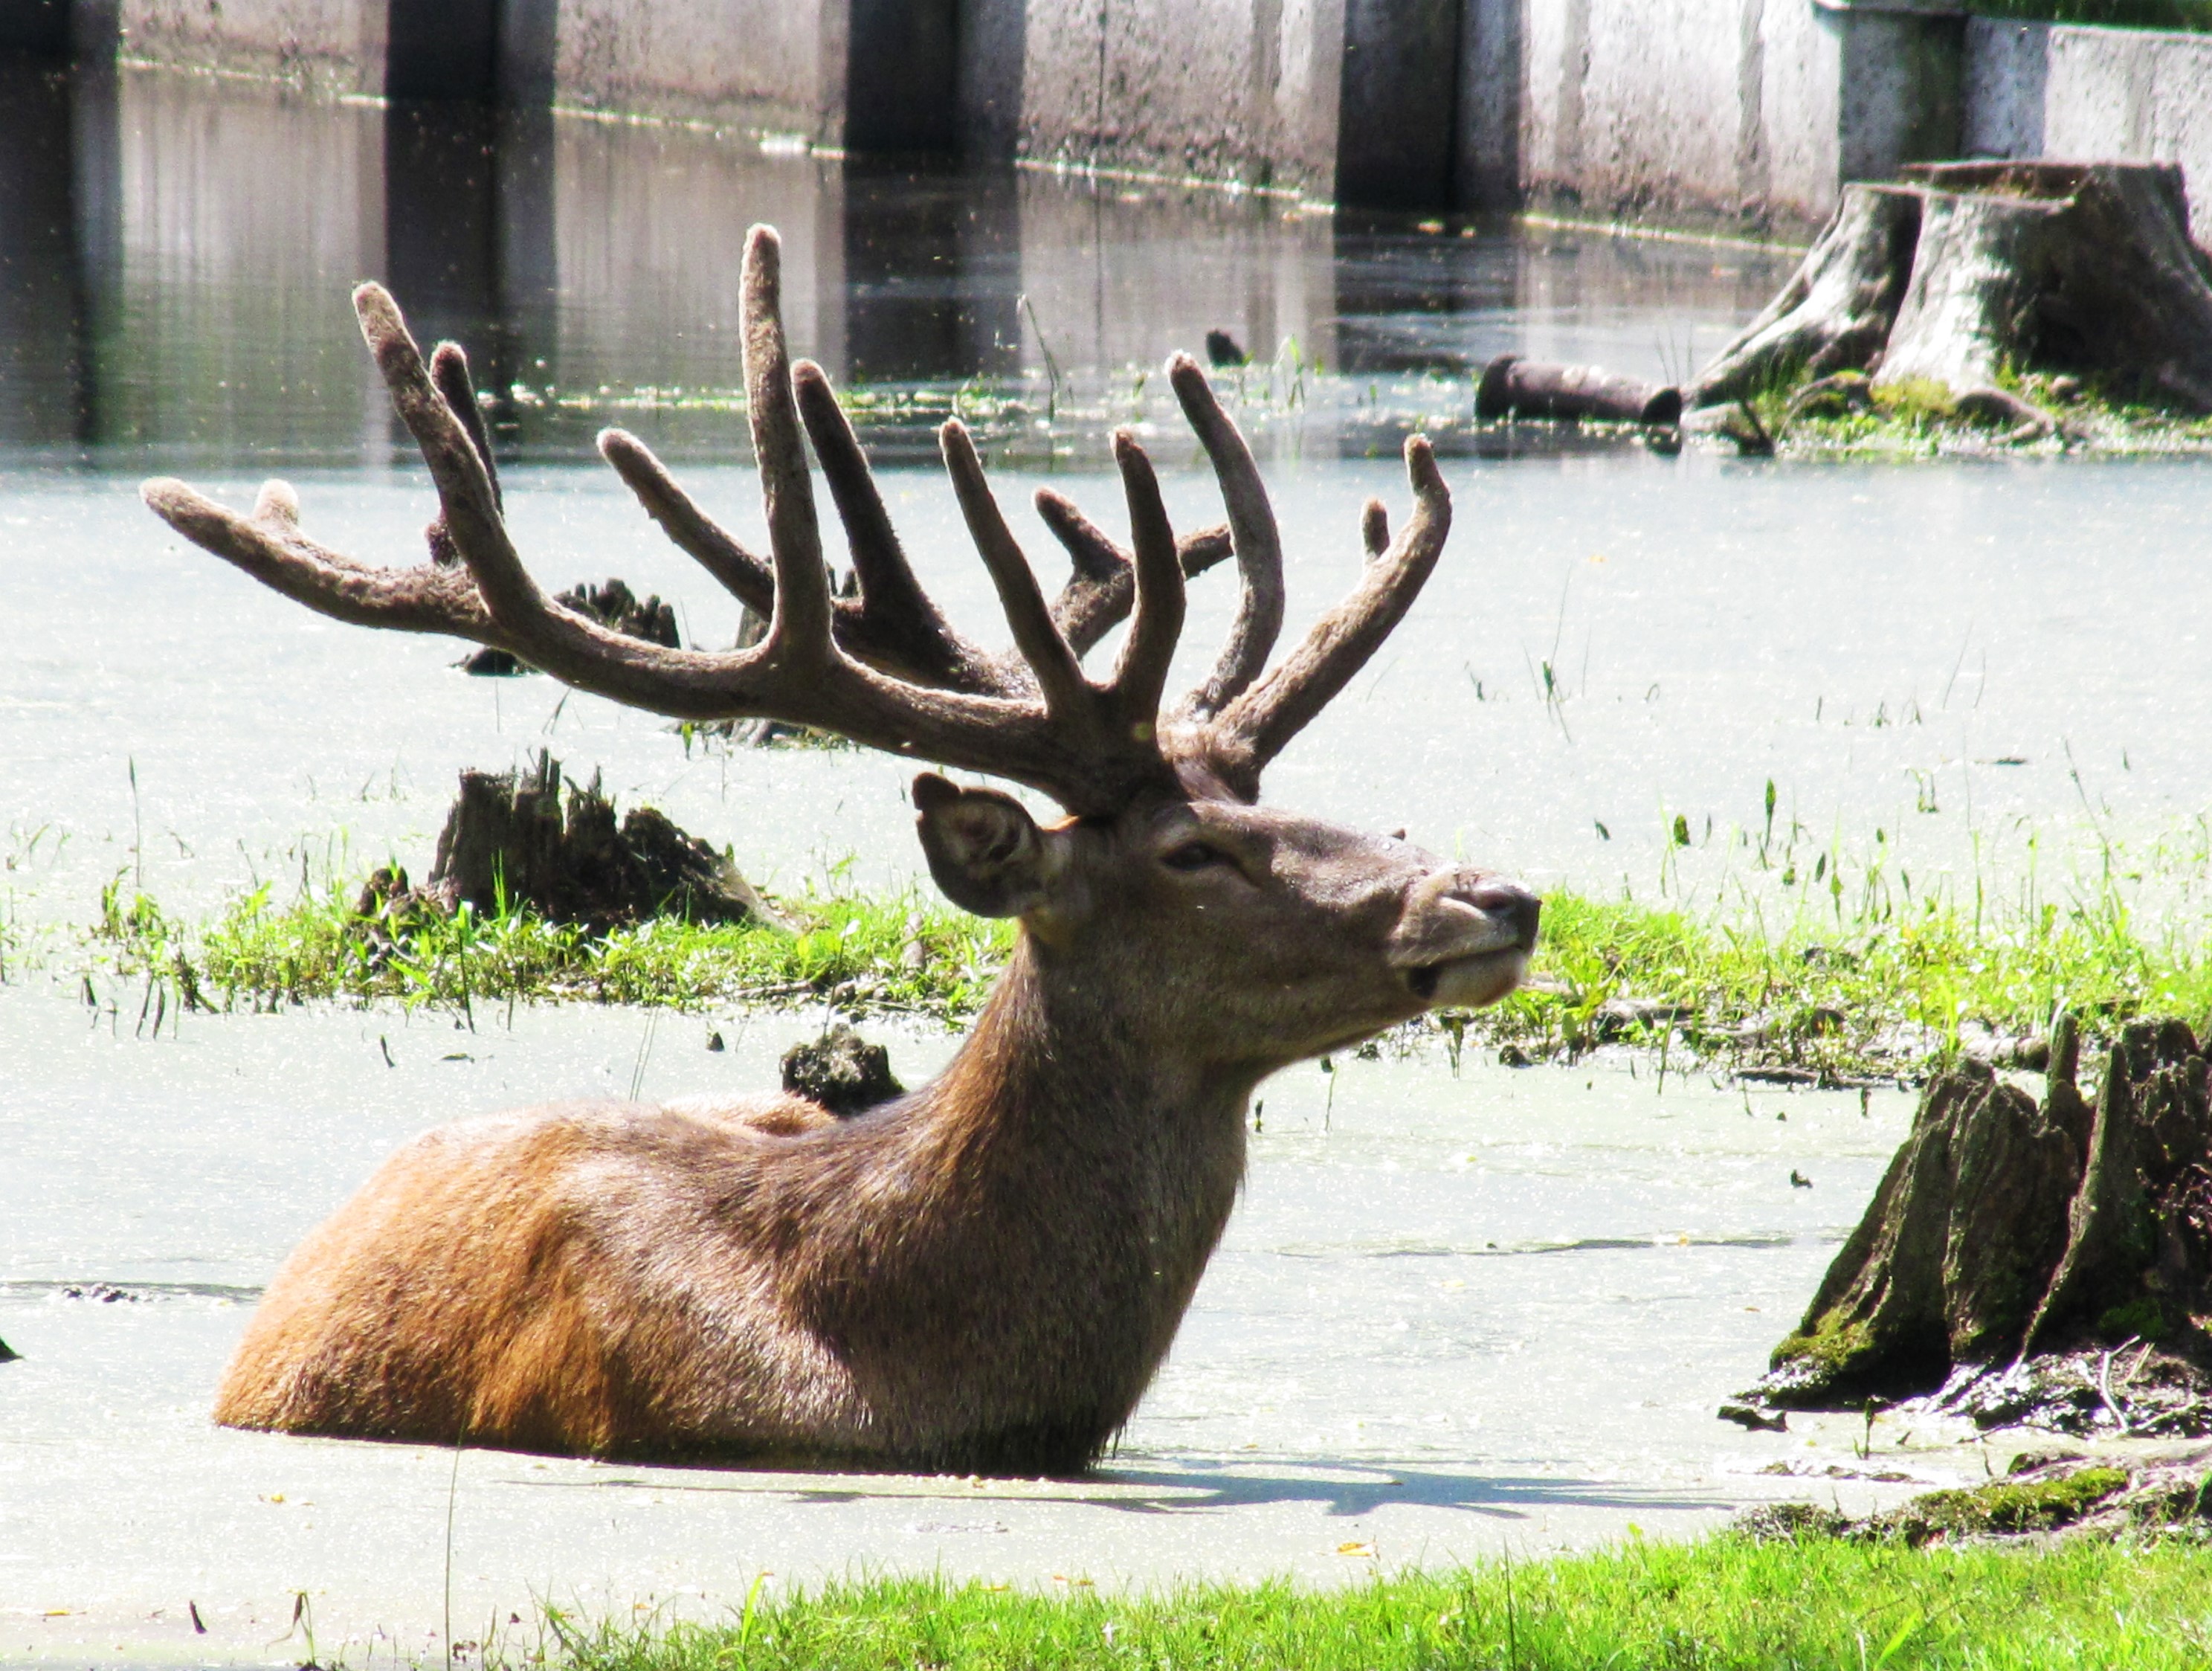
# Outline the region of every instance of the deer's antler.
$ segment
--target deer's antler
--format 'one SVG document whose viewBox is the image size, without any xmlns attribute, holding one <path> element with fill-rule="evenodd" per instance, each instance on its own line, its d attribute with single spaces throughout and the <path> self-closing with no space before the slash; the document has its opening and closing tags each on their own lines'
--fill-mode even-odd
<svg viewBox="0 0 2212 1671">
<path fill-rule="evenodd" d="M 1127 430 L 1114 438 L 1133 532 L 1127 554 L 1059 495 L 1040 492 L 1037 507 L 1075 568 L 1060 599 L 1048 606 L 996 503 L 965 428 L 952 421 L 940 433 L 948 473 L 1012 632 L 1019 659 L 986 655 L 947 623 L 915 578 L 857 442 L 819 367 L 789 364 L 780 317 L 780 245 L 769 228 L 749 234 L 742 280 L 749 418 L 770 532 L 768 560 L 747 551 L 695 505 L 640 441 L 616 429 L 601 436 L 601 450 L 672 539 L 770 624 L 757 647 L 721 653 L 665 647 L 618 634 L 546 597 L 515 553 L 464 355 L 443 343 L 427 367 L 390 295 L 369 283 L 354 295 L 365 337 L 439 493 L 428 565 L 373 568 L 304 535 L 291 489 L 272 481 L 243 516 L 170 479 L 145 483 L 146 502 L 180 532 L 287 596 L 337 619 L 405 630 L 447 633 L 511 652 L 574 687 L 681 719 L 767 717 L 836 732 L 866 746 L 1009 778 L 1045 792 L 1076 814 L 1107 814 L 1190 773 L 1250 799 L 1265 765 L 1345 684 L 1401 617 L 1435 562 L 1449 523 L 1449 499 L 1425 442 L 1407 443 L 1417 508 L 1397 541 L 1378 556 L 1380 507 L 1371 507 L 1364 532 L 1371 557 L 1358 588 L 1274 673 L 1261 678 L 1283 617 L 1280 542 L 1256 465 L 1194 362 L 1177 355 L 1170 380 L 1220 480 L 1231 524 L 1176 542 L 1147 455 Z M 1233 552 L 1243 581 L 1240 608 L 1220 659 L 1162 734 L 1158 708 L 1184 613 L 1184 580 Z M 824 469 L 860 581 L 857 599 L 830 596 L 802 428 Z M 1080 658 L 1125 616 L 1132 623 L 1116 669 L 1103 684 L 1085 676 Z"/>
<path fill-rule="evenodd" d="M 884 672 L 933 687 L 1001 696 L 1034 695 L 1025 665 L 984 653 L 952 629 L 915 578 L 854 434 L 819 366 L 802 361 L 793 370 L 799 411 L 846 532 L 860 596 L 836 599 L 833 631 L 842 649 Z M 774 577 L 769 564 L 750 552 L 697 506 L 642 443 L 621 429 L 608 429 L 599 438 L 600 451 L 665 532 L 745 605 L 764 618 L 773 610 Z M 1059 494 L 1039 489 L 1038 511 L 1070 553 L 1074 571 L 1053 605 L 1054 620 L 1079 658 L 1128 615 L 1134 596 L 1131 556 Z M 1177 550 L 1186 577 L 1194 577 L 1231 556 L 1231 529 L 1217 526 L 1182 538 Z"/>
</svg>

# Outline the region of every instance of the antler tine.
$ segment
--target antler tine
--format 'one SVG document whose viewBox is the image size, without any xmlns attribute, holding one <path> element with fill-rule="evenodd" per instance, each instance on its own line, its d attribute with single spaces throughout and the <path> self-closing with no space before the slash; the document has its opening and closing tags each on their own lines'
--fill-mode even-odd
<svg viewBox="0 0 2212 1671">
<path fill-rule="evenodd" d="M 455 341 L 441 341 L 434 349 L 430 363 L 432 380 L 441 396 L 459 420 L 482 464 L 490 487 L 494 506 L 503 512 L 503 499 L 496 465 L 477 396 L 465 349 Z"/>
<path fill-rule="evenodd" d="M 429 367 L 432 382 L 448 407 L 460 421 L 489 481 L 494 507 L 504 512 L 496 467 L 477 404 L 465 352 L 456 342 L 444 341 L 434 349 Z M 434 562 L 441 565 L 456 565 L 461 561 L 441 509 L 425 529 L 425 538 Z"/>
<path fill-rule="evenodd" d="M 1204 721 L 1216 715 L 1263 672 L 1282 627 L 1284 588 L 1279 536 L 1273 510 L 1250 451 L 1237 428 L 1221 409 L 1205 375 L 1191 355 L 1177 353 L 1168 362 L 1169 378 L 1190 424 L 1212 460 L 1227 510 L 1243 584 L 1238 611 L 1222 652 L 1208 678 L 1187 697 L 1176 718 L 1183 722 Z"/>
<path fill-rule="evenodd" d="M 952 628 L 915 575 L 859 441 L 822 368 L 803 360 L 792 371 L 799 410 L 845 530 L 861 594 L 857 610 L 842 604 L 838 612 L 841 644 L 863 658 L 922 684 L 1007 694 L 988 657 Z"/>
<path fill-rule="evenodd" d="M 1036 677 L 1048 714 L 1060 722 L 1077 722 L 1089 711 L 1086 699 L 1092 694 L 1071 647 L 1054 625 L 1030 567 L 1008 527 L 989 488 L 969 431 L 957 418 L 939 428 L 941 451 L 972 539 L 992 578 L 1017 647 Z"/>
<path fill-rule="evenodd" d="M 833 655 L 831 605 L 810 476 L 798 417 L 780 308 L 780 238 L 772 228 L 757 223 L 749 230 L 741 271 L 741 305 L 748 414 L 765 505 L 775 586 L 767 648 L 777 659 L 795 654 L 810 659 Z"/>
<path fill-rule="evenodd" d="M 1415 502 L 1413 513 L 1388 550 L 1370 559 L 1352 593 L 1315 624 L 1297 650 L 1261 682 L 1230 704 L 1202 733 L 1208 762 L 1236 793 L 1255 798 L 1261 771 L 1344 687 L 1400 622 L 1435 566 L 1449 527 L 1450 499 L 1428 443 L 1418 435 L 1407 441 L 1404 455 Z M 1371 534 L 1377 522 L 1372 516 L 1363 517 L 1363 527 Z"/>
<path fill-rule="evenodd" d="M 1184 575 L 1174 536 L 1149 458 L 1130 432 L 1123 428 L 1114 434 L 1114 453 L 1123 478 L 1131 522 L 1135 594 L 1132 624 L 1111 687 L 1123 725 L 1148 742 L 1156 732 L 1160 701 L 1185 617 Z"/>
<path fill-rule="evenodd" d="M 441 519 L 466 563 L 486 611 L 501 625 L 544 614 L 550 606 L 507 538 L 487 462 L 464 420 L 434 384 L 396 302 L 382 286 L 371 283 L 356 287 L 353 299 L 360 326 L 403 422 L 416 442 L 433 477 L 441 507 Z"/>
<path fill-rule="evenodd" d="M 764 619 L 773 612 L 775 584 L 774 572 L 767 562 L 744 547 L 696 505 L 641 440 L 619 428 L 611 427 L 598 436 L 598 449 L 672 543 L 695 560 L 731 594 Z"/>
<path fill-rule="evenodd" d="M 1094 524 L 1066 496 L 1049 488 L 1039 488 L 1033 497 L 1037 513 L 1069 556 L 1074 571 L 1052 605 L 1053 621 L 1081 659 L 1128 614 L 1134 596 L 1131 555 Z M 1187 580 L 1205 573 L 1234 554 L 1231 532 L 1225 525 L 1216 525 L 1179 538 L 1177 548 L 1182 574 Z"/>
<path fill-rule="evenodd" d="M 1369 559 L 1380 558 L 1389 546 L 1389 510 L 1380 499 L 1370 498 L 1364 504 L 1361 524 L 1362 544 Z"/>
</svg>

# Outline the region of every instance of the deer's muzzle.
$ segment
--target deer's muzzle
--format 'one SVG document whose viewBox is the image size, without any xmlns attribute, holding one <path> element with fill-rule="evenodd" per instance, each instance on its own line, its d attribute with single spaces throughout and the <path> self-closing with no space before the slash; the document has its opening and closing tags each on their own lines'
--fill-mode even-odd
<svg viewBox="0 0 2212 1671">
<path fill-rule="evenodd" d="M 1386 957 L 1390 967 L 1402 973 L 1413 994 L 1426 1005 L 1478 1006 L 1498 1001 L 1519 985 L 1537 938 L 1541 905 L 1535 895 L 1515 884 L 1469 871 L 1448 869 L 1433 872 L 1412 887 Z"/>
</svg>

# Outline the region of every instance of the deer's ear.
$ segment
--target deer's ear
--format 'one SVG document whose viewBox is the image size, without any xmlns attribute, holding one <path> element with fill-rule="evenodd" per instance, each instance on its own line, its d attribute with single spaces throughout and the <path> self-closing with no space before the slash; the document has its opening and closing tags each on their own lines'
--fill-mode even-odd
<svg viewBox="0 0 2212 1671">
<path fill-rule="evenodd" d="M 1043 902 L 1047 860 L 1044 836 L 1026 809 L 1011 796 L 994 789 L 962 787 L 935 774 L 924 774 L 916 778 L 912 791 L 920 838 L 936 884 L 957 907 L 985 917 L 1018 917 Z"/>
</svg>

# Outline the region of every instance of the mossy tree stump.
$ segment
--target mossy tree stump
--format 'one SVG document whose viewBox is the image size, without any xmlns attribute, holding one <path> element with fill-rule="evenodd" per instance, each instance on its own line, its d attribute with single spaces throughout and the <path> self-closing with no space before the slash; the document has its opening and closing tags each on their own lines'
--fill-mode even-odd
<svg viewBox="0 0 2212 1671">
<path fill-rule="evenodd" d="M 1956 396 L 1994 386 L 2010 372 L 2064 374 L 2081 378 L 2106 398 L 2200 414 L 2212 411 L 2212 261 L 2189 240 L 2187 198 L 2179 169 L 2170 165 L 2014 161 L 1917 164 L 1898 183 L 1847 185 L 1837 216 L 1780 295 L 1698 376 L 1692 404 L 1714 405 L 1846 370 L 1870 373 L 1875 389 L 1939 388 Z"/>
<path fill-rule="evenodd" d="M 2023 1358 L 2138 1341 L 2179 1363 L 2212 1369 L 2212 1099 L 2204 1052 L 2187 1025 L 2174 1020 L 2130 1024 L 2111 1050 L 2094 1106 L 2077 1089 L 2078 1032 L 2070 1019 L 2056 1030 L 2040 1102 L 1975 1060 L 1962 1060 L 1933 1081 L 1869 1209 L 1833 1261 L 1797 1329 L 1775 1348 L 1770 1374 L 1747 1397 L 1775 1407 L 1838 1408 L 1935 1391 L 1964 1370 L 2001 1369 Z"/>
</svg>

